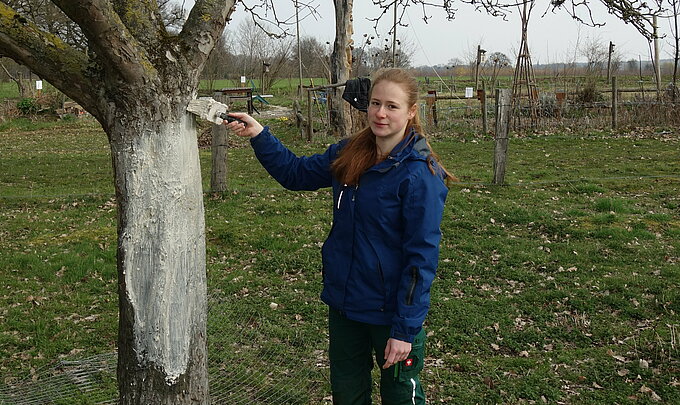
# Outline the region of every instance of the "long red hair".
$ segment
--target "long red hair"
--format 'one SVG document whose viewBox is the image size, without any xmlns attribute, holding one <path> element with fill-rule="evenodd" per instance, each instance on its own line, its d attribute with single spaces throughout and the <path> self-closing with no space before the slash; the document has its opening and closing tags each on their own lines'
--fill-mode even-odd
<svg viewBox="0 0 680 405">
<path fill-rule="evenodd" d="M 362 174 L 376 163 L 378 156 L 378 152 L 376 144 L 376 138 L 369 125 L 352 136 L 332 164 L 331 169 L 336 178 L 341 182 L 350 185 L 357 185 Z M 371 83 L 371 91 L 380 82 L 387 81 L 397 84 L 404 90 L 408 97 L 407 104 L 409 109 L 418 103 L 418 84 L 414 77 L 403 69 L 390 68 L 377 71 Z M 446 170 L 427 141 L 431 154 L 428 158 L 428 165 L 431 172 L 435 175 L 434 161 L 447 179 L 457 181 L 458 179 Z M 425 138 L 419 114 L 419 109 L 415 107 L 415 114 L 409 121 L 405 130 L 405 137 L 412 129 Z"/>
</svg>

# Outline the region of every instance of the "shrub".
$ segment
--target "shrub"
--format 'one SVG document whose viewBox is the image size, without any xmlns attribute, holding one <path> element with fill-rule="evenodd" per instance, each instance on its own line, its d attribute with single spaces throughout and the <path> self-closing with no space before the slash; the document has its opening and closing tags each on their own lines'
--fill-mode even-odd
<svg viewBox="0 0 680 405">
<path fill-rule="evenodd" d="M 38 112 L 39 108 L 39 105 L 34 98 L 24 98 L 17 103 L 17 109 L 24 115 L 34 114 Z"/>
<path fill-rule="evenodd" d="M 583 88 L 579 90 L 575 100 L 580 103 L 591 103 L 604 101 L 604 97 L 602 93 L 597 89 L 597 85 L 595 81 L 589 81 Z"/>
</svg>

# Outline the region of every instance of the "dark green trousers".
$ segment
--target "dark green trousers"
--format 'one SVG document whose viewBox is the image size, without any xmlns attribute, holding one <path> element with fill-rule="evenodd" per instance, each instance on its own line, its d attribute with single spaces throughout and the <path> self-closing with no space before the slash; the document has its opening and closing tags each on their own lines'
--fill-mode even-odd
<svg viewBox="0 0 680 405">
<path fill-rule="evenodd" d="M 371 371 L 374 367 L 373 356 L 381 372 L 380 389 L 382 405 L 425 405 L 425 396 L 418 375 L 423 368 L 425 336 L 424 330 L 419 333 L 412 345 L 412 350 L 408 359 L 385 370 L 381 369 L 384 362 L 384 351 L 391 332 L 391 326 L 372 325 L 350 320 L 336 310 L 329 309 L 329 336 L 330 346 L 329 353 L 333 405 L 370 405 L 372 384 Z"/>
</svg>

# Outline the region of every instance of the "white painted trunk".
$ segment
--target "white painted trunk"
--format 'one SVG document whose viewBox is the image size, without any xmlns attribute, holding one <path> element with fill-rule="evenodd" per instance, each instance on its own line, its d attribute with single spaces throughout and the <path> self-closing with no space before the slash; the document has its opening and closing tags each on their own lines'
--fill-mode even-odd
<svg viewBox="0 0 680 405">
<path fill-rule="evenodd" d="M 171 122 L 161 121 L 129 123 L 110 134 L 119 204 L 118 264 L 121 313 L 119 339 L 119 385 L 121 389 L 121 403 L 189 403 L 189 398 L 181 398 L 191 392 L 194 397 L 190 403 L 207 403 L 206 330 L 206 305 L 205 232 L 202 185 L 194 118 L 187 114 Z M 196 392 L 205 397 L 196 402 Z M 149 391 L 148 384 L 154 385 L 155 389 Z"/>
</svg>

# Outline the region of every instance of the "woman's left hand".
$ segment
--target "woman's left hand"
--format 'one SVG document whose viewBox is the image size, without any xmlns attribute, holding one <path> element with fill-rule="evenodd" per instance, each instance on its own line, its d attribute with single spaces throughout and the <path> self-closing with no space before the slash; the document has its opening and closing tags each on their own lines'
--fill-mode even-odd
<svg viewBox="0 0 680 405">
<path fill-rule="evenodd" d="M 401 341 L 393 338 L 389 338 L 387 342 L 384 355 L 385 360 L 386 360 L 382 368 L 386 369 L 390 367 L 398 362 L 406 360 L 408 356 L 411 351 L 411 343 Z"/>
</svg>

